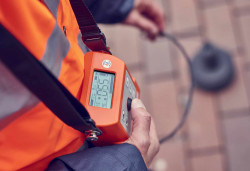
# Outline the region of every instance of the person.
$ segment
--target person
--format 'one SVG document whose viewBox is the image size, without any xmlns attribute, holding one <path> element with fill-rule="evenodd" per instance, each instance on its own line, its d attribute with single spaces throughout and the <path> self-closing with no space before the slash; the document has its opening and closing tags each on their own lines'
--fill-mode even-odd
<svg viewBox="0 0 250 171">
<path fill-rule="evenodd" d="M 150 39 L 155 39 L 159 33 L 164 31 L 166 23 L 165 22 L 165 17 L 164 10 L 156 0 L 120 0 L 116 1 L 106 0 L 100 1 L 84 0 L 86 4 L 89 8 L 93 15 L 97 23 L 104 23 L 109 24 L 121 22 L 128 25 L 134 26 L 140 29 L 146 33 Z"/>
<path fill-rule="evenodd" d="M 84 142 L 85 138 L 83 134 L 66 125 L 60 120 L 42 103 L 20 83 L 4 65 L 0 61 L 0 170 L 4 171 L 11 170 L 45 170 L 49 164 L 49 169 L 62 166 L 53 164 L 52 160 L 56 162 L 64 160 L 64 157 L 78 150 Z M 83 58 L 86 48 L 80 38 L 81 36 L 75 17 L 68 0 L 29 0 L 21 1 L 10 0 L 6 1 L 0 1 L 0 22 L 1 45 L 7 44 L 16 44 L 22 49 L 23 53 L 15 55 L 24 55 L 28 53 L 32 55 L 43 63 L 64 85 L 75 97 L 79 99 L 81 90 L 81 85 L 84 78 L 84 62 Z M 133 129 L 131 137 L 123 144 L 104 147 L 95 147 L 82 151 L 78 151 L 82 156 L 81 162 L 84 164 L 84 170 L 130 170 L 142 170 L 149 166 L 159 149 L 159 144 L 153 120 L 142 103 L 139 99 L 135 99 L 132 103 L 131 113 L 133 118 Z M 150 38 L 154 39 L 160 31 L 164 30 L 165 23 L 163 10 L 155 0 L 118 0 L 114 1 L 108 0 L 85 1 L 97 21 L 103 23 L 114 23 L 121 22 L 125 24 L 136 26 L 146 32 Z M 11 48 L 1 49 L 1 53 L 8 57 L 8 53 Z M 77 165 L 74 162 L 67 165 Z M 109 7 L 105 9 L 105 3 Z M 58 156 L 58 160 L 54 159 Z"/>
</svg>

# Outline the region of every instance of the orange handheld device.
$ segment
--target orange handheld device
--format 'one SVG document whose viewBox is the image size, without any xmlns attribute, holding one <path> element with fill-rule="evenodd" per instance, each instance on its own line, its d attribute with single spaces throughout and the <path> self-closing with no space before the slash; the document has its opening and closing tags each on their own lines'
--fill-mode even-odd
<svg viewBox="0 0 250 171">
<path fill-rule="evenodd" d="M 90 114 L 91 118 L 95 121 L 98 128 L 102 130 L 103 133 L 95 144 L 100 145 L 106 145 L 120 143 L 126 140 L 130 136 L 132 129 L 132 120 L 130 112 L 131 104 L 133 98 L 139 98 L 140 94 L 140 90 L 136 81 L 130 74 L 124 62 L 120 59 L 114 56 L 110 55 L 106 53 L 96 52 L 89 52 L 85 54 L 85 75 L 81 97 L 80 101 L 83 104 Z"/>
</svg>

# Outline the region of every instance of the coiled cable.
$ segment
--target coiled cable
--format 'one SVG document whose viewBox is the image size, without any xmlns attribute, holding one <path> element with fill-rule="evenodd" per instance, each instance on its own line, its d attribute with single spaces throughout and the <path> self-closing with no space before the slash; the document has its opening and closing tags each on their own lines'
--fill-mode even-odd
<svg viewBox="0 0 250 171">
<path fill-rule="evenodd" d="M 160 36 L 163 37 L 167 38 L 170 41 L 179 49 L 186 61 L 187 62 L 190 74 L 191 81 L 188 93 L 188 97 L 186 105 L 181 119 L 177 126 L 171 132 L 171 133 L 164 137 L 160 139 L 160 144 L 161 144 L 172 138 L 184 124 L 189 114 L 190 109 L 193 97 L 195 85 L 195 81 L 193 73 L 191 58 L 190 58 L 185 49 L 178 41 L 175 37 L 167 33 L 160 33 Z"/>
</svg>

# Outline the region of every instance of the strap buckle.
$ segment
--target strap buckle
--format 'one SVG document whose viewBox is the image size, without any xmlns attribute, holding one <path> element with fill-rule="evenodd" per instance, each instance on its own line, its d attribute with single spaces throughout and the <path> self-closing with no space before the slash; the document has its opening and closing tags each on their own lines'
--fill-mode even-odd
<svg viewBox="0 0 250 171">
<path fill-rule="evenodd" d="M 80 27 L 80 29 L 82 33 L 82 39 L 84 43 L 85 43 L 87 47 L 93 51 L 103 51 L 108 53 L 111 54 L 108 47 L 106 45 L 106 38 L 105 36 L 101 31 L 96 25 L 92 25 L 90 26 Z"/>
<path fill-rule="evenodd" d="M 106 46 L 106 38 L 104 34 L 100 31 L 99 33 L 93 32 L 95 33 L 91 32 L 93 33 L 89 33 L 82 35 L 82 38 L 85 43 L 89 41 L 102 40 L 103 41 L 105 46 Z"/>
</svg>

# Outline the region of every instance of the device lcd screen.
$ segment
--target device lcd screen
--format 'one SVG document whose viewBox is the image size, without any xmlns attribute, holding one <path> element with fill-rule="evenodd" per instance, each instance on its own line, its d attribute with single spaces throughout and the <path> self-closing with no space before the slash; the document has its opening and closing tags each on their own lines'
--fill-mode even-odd
<svg viewBox="0 0 250 171">
<path fill-rule="evenodd" d="M 94 71 L 92 85 L 90 98 L 89 105 L 98 107 L 107 108 L 111 108 L 112 99 L 114 83 L 115 74 L 97 71 Z"/>
</svg>

